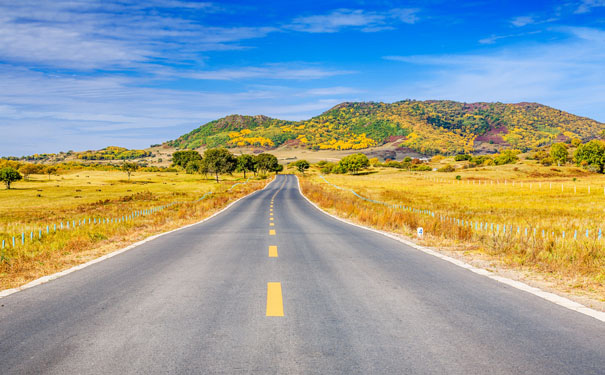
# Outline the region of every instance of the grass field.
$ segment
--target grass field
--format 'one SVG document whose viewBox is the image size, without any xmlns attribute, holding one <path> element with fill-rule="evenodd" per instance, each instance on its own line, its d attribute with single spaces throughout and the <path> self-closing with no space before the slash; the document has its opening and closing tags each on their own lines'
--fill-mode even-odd
<svg viewBox="0 0 605 375">
<path fill-rule="evenodd" d="M 206 217 L 235 199 L 264 186 L 270 179 L 257 180 L 251 179 L 247 184 L 240 184 L 229 190 L 234 184 L 245 182 L 242 175 L 227 176 L 218 183 L 199 175 L 135 172 L 129 181 L 125 172 L 81 170 L 55 176 L 32 175 L 28 180 L 15 183 L 12 190 L 0 190 L 0 242 L 4 242 L 0 254 L 0 290 L 21 285 L 38 277 L 55 272 L 86 261 L 151 235 L 194 222 Z M 207 198 L 197 202 L 203 195 Z M 143 210 L 147 210 L 148 214 L 143 215 Z"/>
<path fill-rule="evenodd" d="M 365 175 L 328 175 L 324 177 L 331 183 L 355 191 L 362 196 L 394 205 L 429 211 L 435 215 L 406 210 L 363 201 L 347 191 L 339 190 L 327 184 L 315 172 L 303 181 L 303 189 L 310 198 L 329 210 L 364 224 L 410 236 L 415 235 L 417 227 L 423 227 L 425 234 L 423 243 L 485 254 L 509 266 L 539 271 L 563 280 L 576 287 L 599 292 L 605 300 L 605 240 L 600 234 L 600 230 L 605 228 L 605 176 L 586 172 L 574 167 L 543 167 L 528 161 L 521 163 L 503 166 L 464 169 L 451 173 L 429 172 L 410 172 L 389 168 L 375 168 Z"/>
</svg>

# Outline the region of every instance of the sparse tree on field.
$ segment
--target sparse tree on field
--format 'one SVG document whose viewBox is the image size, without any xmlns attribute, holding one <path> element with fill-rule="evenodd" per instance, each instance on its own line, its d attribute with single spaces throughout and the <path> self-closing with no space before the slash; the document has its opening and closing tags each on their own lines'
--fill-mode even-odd
<svg viewBox="0 0 605 375">
<path fill-rule="evenodd" d="M 28 163 L 26 164 L 25 164 L 19 168 L 19 171 L 27 181 L 30 175 L 39 172 L 40 167 L 34 164 Z"/>
<path fill-rule="evenodd" d="M 264 173 L 276 171 L 279 164 L 278 159 L 274 155 L 266 153 L 262 153 L 256 156 L 256 161 L 257 169 L 264 172 Z"/>
<path fill-rule="evenodd" d="M 53 166 L 48 166 L 47 168 L 46 166 L 45 172 L 48 176 L 49 181 L 51 176 L 52 175 L 57 173 L 57 167 Z"/>
<path fill-rule="evenodd" d="M 11 183 L 15 181 L 21 180 L 22 178 L 21 174 L 15 169 L 11 167 L 7 167 L 0 169 L 0 181 L 4 182 L 6 186 L 7 189 L 10 189 Z"/>
<path fill-rule="evenodd" d="M 236 169 L 237 165 L 237 161 L 236 157 L 232 154 L 225 148 L 217 148 L 215 149 L 209 149 L 205 151 L 203 159 L 209 172 L 215 174 L 216 178 L 216 182 L 219 182 L 219 174 L 232 173 Z"/>
<path fill-rule="evenodd" d="M 585 144 L 579 145 L 575 153 L 574 157 L 577 163 L 595 171 L 599 173 L 603 173 L 605 168 L 605 141 L 593 140 Z"/>
<path fill-rule="evenodd" d="M 237 157 L 237 170 L 243 172 L 244 174 L 244 178 L 246 178 L 246 171 L 253 172 L 256 170 L 256 162 L 254 156 L 247 154 L 243 154 Z"/>
<path fill-rule="evenodd" d="M 339 165 L 344 169 L 355 174 L 360 170 L 369 166 L 369 161 L 366 155 L 359 153 L 355 154 L 349 155 L 340 160 Z"/>
<path fill-rule="evenodd" d="M 129 162 L 124 162 L 121 167 L 122 171 L 126 172 L 128 176 L 128 180 L 130 181 L 131 173 L 139 169 L 139 165 L 137 163 Z"/>
<path fill-rule="evenodd" d="M 563 143 L 556 143 L 551 146 L 550 151 L 550 155 L 552 158 L 557 164 L 559 166 L 566 163 L 569 155 L 568 153 L 567 146 Z"/>
<path fill-rule="evenodd" d="M 184 151 L 177 151 L 172 154 L 172 166 L 179 166 L 183 168 L 186 168 L 189 162 L 194 161 L 201 161 L 202 157 L 197 151 L 191 150 Z"/>
<path fill-rule="evenodd" d="M 304 171 L 310 168 L 310 163 L 305 160 L 299 160 L 297 161 L 292 163 L 291 166 L 295 168 L 304 175 Z"/>
</svg>

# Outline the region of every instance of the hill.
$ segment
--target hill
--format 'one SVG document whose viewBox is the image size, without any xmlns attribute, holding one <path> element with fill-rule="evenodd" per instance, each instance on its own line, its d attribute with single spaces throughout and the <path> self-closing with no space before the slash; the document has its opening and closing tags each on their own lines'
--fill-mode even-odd
<svg viewBox="0 0 605 375">
<path fill-rule="evenodd" d="M 515 148 L 526 151 L 556 142 L 577 138 L 587 140 L 598 137 L 605 129 L 605 124 L 536 103 L 466 103 L 443 100 L 431 100 L 425 101 L 406 100 L 393 103 L 365 102 L 346 102 L 338 105 L 316 117 L 301 121 L 286 121 L 263 116 L 251 116 L 233 115 L 207 123 L 175 140 L 167 142 L 167 145 L 181 149 L 193 149 L 201 147 L 240 147 L 249 146 L 273 148 L 283 145 L 319 150 L 356 150 L 379 146 L 394 140 L 399 147 L 406 147 L 426 155 L 480 151 L 489 152 L 504 148 Z"/>
</svg>

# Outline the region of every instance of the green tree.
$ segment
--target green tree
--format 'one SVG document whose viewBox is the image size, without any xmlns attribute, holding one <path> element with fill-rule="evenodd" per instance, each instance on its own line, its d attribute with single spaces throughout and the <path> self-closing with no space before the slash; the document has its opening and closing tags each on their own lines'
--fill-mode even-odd
<svg viewBox="0 0 605 375">
<path fill-rule="evenodd" d="M 569 155 L 568 154 L 567 146 L 563 143 L 556 143 L 551 146 L 550 151 L 550 155 L 552 158 L 557 164 L 559 166 L 566 163 Z"/>
<path fill-rule="evenodd" d="M 219 182 L 219 174 L 232 173 L 236 169 L 237 165 L 237 160 L 235 156 L 225 148 L 216 148 L 212 149 L 209 149 L 204 152 L 204 163 L 207 168 L 209 173 L 215 174 L 216 182 Z"/>
<path fill-rule="evenodd" d="M 202 170 L 203 160 L 192 160 L 187 163 L 187 164 L 185 168 L 186 173 L 188 174 L 201 173 Z"/>
<path fill-rule="evenodd" d="M 349 155 L 340 160 L 339 165 L 344 169 L 355 174 L 360 170 L 369 166 L 369 161 L 366 155 L 359 153 Z"/>
<path fill-rule="evenodd" d="M 130 180 L 131 174 L 132 172 L 137 170 L 139 169 L 139 165 L 137 163 L 129 162 L 124 162 L 121 167 L 122 171 L 126 172 L 128 176 L 128 180 Z"/>
<path fill-rule="evenodd" d="M 256 156 L 256 161 L 257 169 L 264 172 L 264 173 L 276 171 L 279 165 L 278 160 L 274 155 L 266 153 L 261 153 Z"/>
<path fill-rule="evenodd" d="M 284 170 L 284 166 L 282 164 L 278 164 L 275 168 L 274 171 L 276 175 L 280 172 L 282 172 Z"/>
<path fill-rule="evenodd" d="M 0 181 L 4 182 L 6 186 L 7 189 L 10 189 L 11 183 L 15 181 L 21 180 L 22 178 L 21 174 L 15 169 L 11 167 L 7 167 L 0 169 Z"/>
<path fill-rule="evenodd" d="M 256 169 L 256 161 L 254 157 L 254 156 L 247 154 L 243 154 L 237 157 L 237 170 L 243 172 L 244 174 L 244 178 L 246 178 L 246 172 L 254 172 Z"/>
<path fill-rule="evenodd" d="M 192 161 L 201 161 L 202 157 L 197 151 L 191 150 L 185 151 L 177 151 L 172 154 L 172 166 L 179 166 L 186 169 L 188 163 Z"/>
<path fill-rule="evenodd" d="M 290 164 L 294 168 L 295 168 L 304 175 L 304 171 L 310 168 L 310 165 L 308 161 L 304 160 L 299 160 Z"/>
<path fill-rule="evenodd" d="M 57 167 L 53 166 L 48 166 L 45 170 L 45 174 L 49 175 L 48 176 L 49 181 L 50 180 L 50 176 L 57 173 Z"/>
<path fill-rule="evenodd" d="M 574 155 L 575 160 L 578 165 L 582 165 L 598 172 L 603 173 L 605 165 L 605 142 L 598 140 L 593 140 L 585 144 L 578 146 Z"/>
<path fill-rule="evenodd" d="M 518 150 L 504 150 L 498 155 L 493 160 L 496 165 L 512 164 L 519 160 L 517 155 L 521 152 Z"/>
</svg>

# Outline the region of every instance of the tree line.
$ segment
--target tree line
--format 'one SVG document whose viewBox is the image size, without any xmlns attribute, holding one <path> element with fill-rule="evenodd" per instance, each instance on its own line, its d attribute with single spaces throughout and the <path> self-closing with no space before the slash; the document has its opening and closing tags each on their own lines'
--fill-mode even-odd
<svg viewBox="0 0 605 375">
<path fill-rule="evenodd" d="M 244 178 L 246 178 L 246 173 L 263 174 L 273 172 L 277 173 L 283 171 L 283 165 L 279 164 L 277 157 L 268 153 L 263 153 L 256 155 L 245 154 L 235 155 L 225 148 L 212 148 L 204 151 L 203 155 L 194 150 L 180 151 L 174 152 L 172 156 L 172 165 L 183 168 L 189 174 L 198 173 L 207 175 L 210 174 L 215 176 L 217 183 L 221 174 L 230 174 L 236 171 L 244 173 Z"/>
</svg>

